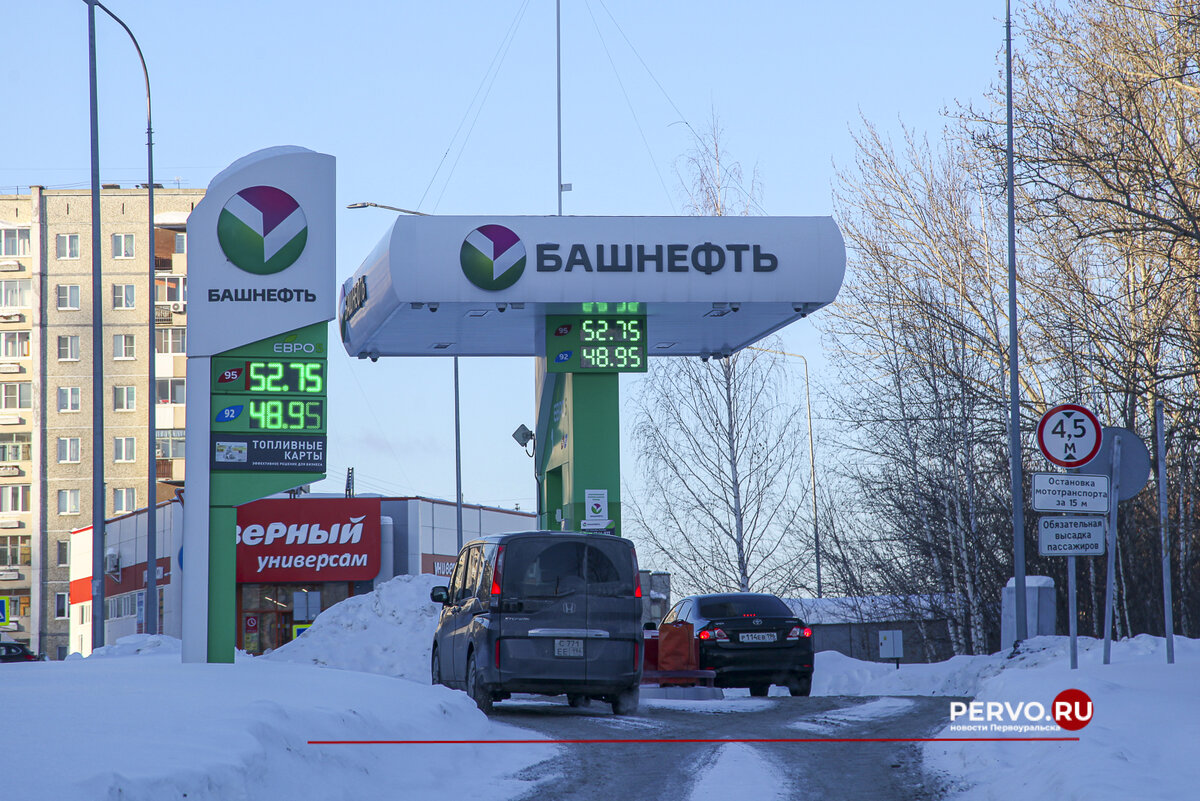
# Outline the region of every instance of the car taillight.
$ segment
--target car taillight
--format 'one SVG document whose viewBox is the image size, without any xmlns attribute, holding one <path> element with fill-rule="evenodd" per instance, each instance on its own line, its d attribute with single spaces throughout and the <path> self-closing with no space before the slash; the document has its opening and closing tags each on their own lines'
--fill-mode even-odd
<svg viewBox="0 0 1200 801">
<path fill-rule="evenodd" d="M 37 661 L 37 660 L 36 656 L 32 655 L 23 655 L 24 662 L 25 661 Z"/>
<path fill-rule="evenodd" d="M 805 627 L 802 632 L 803 637 L 808 638 L 812 638 L 812 629 L 809 627 Z"/>
<path fill-rule="evenodd" d="M 635 574 L 636 576 L 636 583 L 635 588 L 634 597 L 638 598 L 642 598 L 642 590 L 640 578 L 640 572 Z"/>
<path fill-rule="evenodd" d="M 787 636 L 786 639 L 790 641 L 795 641 L 799 639 L 801 635 L 801 628 L 797 626 L 792 627 Z"/>
<path fill-rule="evenodd" d="M 496 668 L 500 668 L 500 641 L 498 638 L 495 644 L 495 650 L 494 659 Z"/>
<path fill-rule="evenodd" d="M 496 562 L 493 571 L 493 580 L 491 590 L 491 595 L 498 599 L 501 594 L 501 584 L 503 564 L 504 550 L 505 546 L 500 545 L 497 551 Z M 499 664 L 499 660 L 498 641 L 497 644 L 497 667 Z"/>
<path fill-rule="evenodd" d="M 697 636 L 702 640 L 707 640 L 711 639 L 718 642 L 728 642 L 729 639 L 726 633 L 718 626 L 714 626 L 710 628 L 702 629 Z"/>
</svg>

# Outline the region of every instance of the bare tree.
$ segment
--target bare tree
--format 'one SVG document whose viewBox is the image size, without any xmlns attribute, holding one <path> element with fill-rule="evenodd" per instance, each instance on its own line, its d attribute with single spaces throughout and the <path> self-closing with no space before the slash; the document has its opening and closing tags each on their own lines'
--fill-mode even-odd
<svg viewBox="0 0 1200 801">
<path fill-rule="evenodd" d="M 661 562 L 672 567 L 682 588 L 698 591 L 762 590 L 788 593 L 798 589 L 809 562 L 801 551 L 808 543 L 800 493 L 802 407 L 780 356 L 748 349 L 721 359 L 656 359 L 634 402 L 636 447 L 643 481 L 639 496 L 626 492 L 632 535 L 648 543 Z M 718 118 L 713 114 L 708 132 L 697 136 L 695 147 L 684 157 L 681 177 L 690 213 L 707 215 L 748 214 L 759 207 L 757 175 L 747 188 L 741 166 L 727 155 Z"/>
<path fill-rule="evenodd" d="M 796 589 L 807 562 L 798 551 L 805 544 L 802 500 L 794 496 L 800 485 L 802 409 L 793 399 L 780 356 L 750 349 L 725 358 L 658 360 L 635 398 L 635 434 L 644 488 L 630 510 L 637 532 L 678 575 L 680 583 L 688 589 L 707 592 L 743 590 L 787 592 Z"/>
</svg>

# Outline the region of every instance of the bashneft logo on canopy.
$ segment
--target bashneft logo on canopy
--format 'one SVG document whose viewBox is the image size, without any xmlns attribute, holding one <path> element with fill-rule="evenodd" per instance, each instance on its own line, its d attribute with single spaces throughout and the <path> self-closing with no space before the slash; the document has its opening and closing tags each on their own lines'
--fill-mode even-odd
<svg viewBox="0 0 1200 801">
<path fill-rule="evenodd" d="M 297 201 L 287 193 L 275 187 L 259 185 L 243 189 L 229 199 L 219 215 L 217 229 L 219 243 L 227 258 L 236 266 L 244 271 L 259 275 L 268 275 L 283 271 L 297 260 L 305 248 L 308 231 L 307 220 Z"/>
<path fill-rule="evenodd" d="M 460 262 L 464 274 L 471 283 L 484 290 L 495 291 L 506 289 L 514 285 L 523 273 L 526 263 L 526 253 L 525 246 L 514 232 L 504 226 L 489 224 L 477 228 L 466 237 L 460 251 Z"/>
</svg>

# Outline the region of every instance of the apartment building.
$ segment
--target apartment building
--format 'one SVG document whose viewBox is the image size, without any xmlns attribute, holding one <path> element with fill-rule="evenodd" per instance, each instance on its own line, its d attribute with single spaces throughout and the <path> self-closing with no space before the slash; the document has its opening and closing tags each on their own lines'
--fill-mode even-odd
<svg viewBox="0 0 1200 801">
<path fill-rule="evenodd" d="M 186 220 L 204 190 L 155 188 L 155 242 L 148 243 L 147 188 L 106 185 L 101 193 L 102 337 L 93 342 L 91 194 L 89 190 L 48 190 L 34 185 L 27 194 L 0 195 L 0 597 L 5 615 L 0 618 L 0 637 L 19 641 L 55 660 L 68 654 L 70 533 L 92 524 L 92 354 L 99 347 L 103 373 L 106 518 L 131 512 L 158 500 L 147 497 L 148 459 L 155 459 L 159 481 L 183 480 L 186 325 Z M 155 358 L 156 397 L 148 397 L 148 364 Z M 148 442 L 151 407 L 155 414 L 156 442 Z M 159 485 L 159 497 L 172 497 L 174 487 Z M 151 334 L 147 303 L 153 303 L 155 327 Z M 151 282 L 148 248 L 154 252 L 154 276 Z"/>
</svg>

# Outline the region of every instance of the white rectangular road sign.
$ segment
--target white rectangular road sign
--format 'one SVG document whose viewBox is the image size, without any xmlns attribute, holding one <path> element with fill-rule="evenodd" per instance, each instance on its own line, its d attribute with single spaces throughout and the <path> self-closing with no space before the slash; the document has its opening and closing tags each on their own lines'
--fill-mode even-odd
<svg viewBox="0 0 1200 801">
<path fill-rule="evenodd" d="M 1109 508 L 1109 477 L 1104 475 L 1066 474 L 1058 473 L 1034 473 L 1032 483 L 1032 506 L 1035 511 L 1060 512 L 1106 513 Z"/>
<path fill-rule="evenodd" d="M 1039 519 L 1039 554 L 1043 556 L 1086 556 L 1101 555 L 1105 553 L 1106 518 L 1100 516 L 1044 516 Z"/>
</svg>

